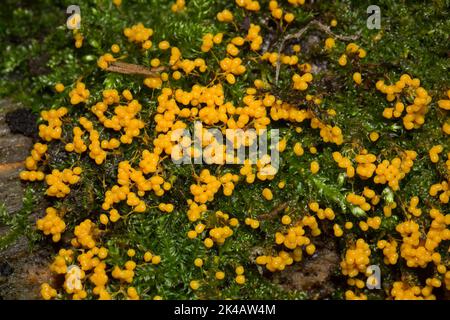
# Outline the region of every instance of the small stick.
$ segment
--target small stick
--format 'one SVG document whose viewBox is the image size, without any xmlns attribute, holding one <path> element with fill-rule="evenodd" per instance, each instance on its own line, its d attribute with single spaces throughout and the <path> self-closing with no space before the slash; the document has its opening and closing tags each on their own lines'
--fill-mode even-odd
<svg viewBox="0 0 450 320">
<path fill-rule="evenodd" d="M 329 26 L 323 24 L 319 21 L 315 20 L 311 22 L 317 25 L 317 27 L 326 33 L 336 38 L 337 39 L 344 41 L 350 41 L 358 39 L 360 36 L 360 34 L 358 33 L 354 35 L 350 36 L 337 35 L 331 31 Z"/>
<path fill-rule="evenodd" d="M 281 204 L 276 207 L 270 212 L 266 214 L 263 214 L 258 216 L 258 220 L 270 220 L 274 218 L 275 217 L 288 206 L 288 203 L 286 202 Z"/>
<path fill-rule="evenodd" d="M 116 61 L 111 63 L 106 70 L 112 72 L 114 72 L 124 74 L 133 74 L 147 76 L 158 76 L 161 71 L 165 70 L 165 67 L 161 66 L 160 67 L 152 68 L 151 69 L 140 65 Z"/>
</svg>

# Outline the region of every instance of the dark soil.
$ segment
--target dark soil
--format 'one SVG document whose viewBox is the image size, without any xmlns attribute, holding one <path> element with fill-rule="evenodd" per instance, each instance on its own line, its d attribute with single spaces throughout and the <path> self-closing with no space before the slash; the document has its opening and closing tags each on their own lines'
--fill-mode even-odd
<svg viewBox="0 0 450 320">
<path fill-rule="evenodd" d="M 1 252 L 0 259 L 0 300 L 27 300 L 40 298 L 40 285 L 44 282 L 53 282 L 53 277 L 51 272 L 48 267 L 51 257 L 51 252 L 48 247 L 44 246 L 32 252 L 26 238 L 22 238 L 9 248 Z"/>
<path fill-rule="evenodd" d="M 284 289 L 289 291 L 294 290 L 309 292 L 308 293 L 310 299 L 320 299 L 329 298 L 334 293 L 336 289 L 333 281 L 331 280 L 336 269 L 339 265 L 340 258 L 334 241 L 329 241 L 322 239 L 316 243 L 316 253 L 310 257 L 304 254 L 303 261 L 295 264 L 287 268 L 282 272 L 274 274 L 274 281 L 280 284 Z"/>
<path fill-rule="evenodd" d="M 33 138 L 37 138 L 37 125 L 36 127 L 37 116 L 28 109 L 22 108 L 10 112 L 6 114 L 6 118 L 5 119 L 12 134 L 21 134 L 25 136 Z"/>
</svg>

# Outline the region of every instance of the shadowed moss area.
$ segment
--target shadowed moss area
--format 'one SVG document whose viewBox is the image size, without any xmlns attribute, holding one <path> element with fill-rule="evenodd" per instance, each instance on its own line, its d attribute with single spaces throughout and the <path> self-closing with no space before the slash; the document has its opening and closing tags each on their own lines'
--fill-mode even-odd
<svg viewBox="0 0 450 320">
<path fill-rule="evenodd" d="M 55 169 L 82 167 L 81 177 L 64 198 L 44 196 L 65 222 L 65 230 L 54 246 L 55 256 L 61 248 L 74 250 L 73 260 L 67 258 L 63 265 L 82 264 L 76 257 L 89 252 L 90 247 L 73 248 L 74 229 L 88 218 L 95 224 L 95 247 L 108 249 L 107 257 L 102 259 L 109 279 L 103 287 L 113 299 L 135 298 L 134 288 L 141 299 L 293 299 L 349 298 L 390 299 L 400 296 L 448 299 L 448 219 L 448 200 L 430 191 L 431 185 L 447 183 L 449 178 L 449 139 L 443 128 L 450 125 L 448 111 L 438 105 L 438 101 L 449 99 L 450 36 L 449 1 L 376 1 L 381 10 L 381 30 L 368 30 L 366 8 L 374 1 L 315 1 L 295 6 L 286 1 L 277 4 L 283 11 L 281 22 L 269 8 L 269 1 L 259 1 L 260 10 L 252 11 L 238 6 L 235 1 L 187 0 L 184 8 L 176 13 L 170 10 L 175 1 L 123 1 L 119 6 L 110 1 L 80 1 L 82 46 L 75 48 L 76 35 L 66 27 L 66 9 L 72 1 L 5 1 L 0 14 L 0 95 L 20 102 L 38 116 L 43 111 L 67 106 L 68 114 L 62 118 L 62 136 L 47 143 L 48 149 L 39 170 L 49 174 Z M 99 67 L 99 58 L 109 52 L 115 43 L 121 51 L 112 55 L 118 60 L 150 68 L 152 59 L 158 58 L 169 77 L 161 86 L 190 91 L 193 85 L 209 86 L 221 83 L 226 101 L 237 107 L 250 95 L 262 100 L 268 96 L 287 104 L 288 110 L 305 110 L 306 121 L 290 121 L 289 116 L 273 116 L 267 104 L 268 129 L 278 129 L 286 148 L 281 154 L 280 169 L 273 179 L 260 179 L 248 184 L 239 165 L 176 165 L 161 155 L 158 172 L 172 188 L 162 195 L 149 192 L 139 197 L 146 203 L 145 212 L 126 214 L 134 210 L 124 202 L 115 207 L 123 217 L 116 222 L 101 223 L 100 216 L 111 211 L 102 206 L 107 191 L 117 184 L 119 162 L 128 161 L 134 169 L 139 167 L 143 149 L 154 150 L 154 140 L 160 133 L 155 116 L 162 114 L 158 99 L 162 91 L 144 85 L 144 76 L 108 72 Z M 72 142 L 80 117 L 86 117 L 94 123 L 102 139 L 119 138 L 117 132 L 103 127 L 90 108 L 102 100 L 106 89 L 121 91 L 128 89 L 143 107 L 138 116 L 145 126 L 130 144 L 124 143 L 109 152 L 100 166 L 87 153 L 66 152 L 65 145 Z M 0 206 L 0 221 L 12 230 L 0 239 L 0 249 L 5 248 L 25 234 L 36 250 L 51 243 L 51 238 L 35 228 L 32 209 L 48 187 L 45 182 L 23 182 L 26 189 L 24 207 L 11 218 Z M 219 178 L 228 173 L 240 176 L 230 197 L 218 192 L 198 221 L 189 221 L 187 199 L 194 199 L 190 186 L 196 184 L 203 168 Z M 235 83 L 226 80 L 220 61 L 228 56 L 227 47 L 233 37 L 247 37 L 251 24 L 259 25 L 262 44 L 258 50 L 251 50 L 249 44 L 237 46 L 246 72 L 235 76 Z M 284 250 L 294 257 L 294 250 L 276 240 L 297 226 L 302 226 L 314 249 L 307 243 L 297 246 L 304 257 L 273 273 L 262 262 Z M 374 155 L 374 167 L 398 157 L 412 165 L 399 182 L 399 188 L 374 181 L 375 171 L 364 165 L 366 154 Z M 386 110 L 402 100 L 406 106 L 415 104 L 419 85 L 431 99 L 425 106 L 424 121 L 410 131 L 402 118 L 406 115 L 386 117 Z M 169 60 L 172 53 L 157 48 L 163 39 L 181 51 L 183 59 L 205 59 L 207 70 L 186 75 L 180 67 L 182 77 L 175 81 Z M 238 219 L 239 224 L 222 244 L 207 248 L 204 243 L 210 229 L 230 224 L 217 211 Z M 141 45 L 128 40 L 123 30 L 139 23 L 153 30 L 151 49 L 144 50 Z M 395 84 L 404 74 L 421 81 L 389 102 L 381 80 L 387 85 Z M 409 265 L 410 253 L 400 246 L 410 242 L 435 256 L 422 267 Z M 356 263 L 357 276 L 342 274 L 349 251 L 364 247 L 355 256 L 365 258 L 364 250 L 370 249 L 370 263 Z M 381 289 L 371 290 L 365 287 L 366 276 L 363 271 L 367 265 L 379 265 L 382 278 Z M 96 266 L 86 267 L 82 293 L 75 292 L 77 298 L 97 298 L 96 284 L 90 280 Z M 48 280 L 60 299 L 73 298 L 74 293 L 63 286 L 65 272 Z M 82 81 L 90 93 L 86 101 L 73 105 L 69 94 Z M 136 263 L 130 283 L 113 273 L 116 266 L 122 269 L 131 260 Z M 320 127 L 338 128 L 343 142 L 325 142 Z M 223 33 L 223 39 L 208 52 L 202 51 L 203 36 Z M 306 90 L 294 89 L 293 74 L 313 76 Z M 384 254 L 380 239 L 397 245 L 395 263 L 385 263 L 393 253 Z M 276 54 L 280 51 L 285 56 L 298 58 L 297 63 L 271 63 L 268 53 Z M 425 248 L 430 229 L 439 224 L 439 237 L 438 246 Z M 219 22 L 216 15 L 226 9 L 233 13 L 233 23 Z M 352 175 L 338 159 L 337 152 L 350 160 L 357 172 Z M 187 236 L 200 222 L 207 227 L 193 240 Z M 366 210 L 349 194 L 364 196 L 371 206 Z M 161 257 L 161 263 L 145 262 L 146 251 Z M 430 148 L 441 145 L 438 161 L 431 161 Z M 323 219 L 313 203 L 334 214 Z M 171 213 L 160 211 L 159 203 L 174 204 Z M 410 240 L 408 228 L 419 234 L 420 244 Z M 245 284 L 236 272 L 238 266 L 244 266 Z M 311 227 L 305 217 L 315 217 L 319 227 Z M 308 25 L 302 36 L 284 40 Z M 288 24 L 282 17 L 291 12 L 295 19 Z M 182 120 L 191 128 L 196 115 Z M 263 196 L 265 187 L 272 191 L 273 200 Z M 46 287 L 42 296 L 49 298 L 55 295 Z M 336 44 L 328 49 L 324 46 L 330 37 Z M 317 173 L 312 173 L 313 161 L 321 166 Z M 195 266 L 195 258 L 202 258 L 202 267 Z M 59 93 L 55 86 L 59 82 L 65 86 Z M 364 231 L 364 223 L 377 226 Z M 340 63 L 343 54 L 347 55 L 347 64 Z M 220 279 L 216 272 L 225 272 L 225 279 Z M 355 73 L 360 73 L 361 81 L 354 81 Z M 256 88 L 257 93 L 250 94 L 247 88 Z M 358 44 L 352 54 L 350 43 Z M 368 54 L 361 58 L 359 48 Z M 48 123 L 40 116 L 38 124 Z M 421 290 L 409 296 L 405 292 Z M 225 128 L 221 122 L 213 127 Z M 405 156 L 407 150 L 417 154 Z M 310 22 L 319 21 L 321 28 Z M 258 222 L 252 227 L 250 218 Z"/>
</svg>

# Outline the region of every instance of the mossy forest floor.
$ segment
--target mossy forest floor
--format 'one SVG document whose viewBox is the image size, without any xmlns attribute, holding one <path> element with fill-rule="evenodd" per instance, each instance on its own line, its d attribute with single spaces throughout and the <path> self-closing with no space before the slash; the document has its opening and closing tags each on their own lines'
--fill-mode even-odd
<svg viewBox="0 0 450 320">
<path fill-rule="evenodd" d="M 143 107 L 139 115 L 146 127 L 132 142 L 110 152 L 102 165 L 98 165 L 86 154 L 68 153 L 60 140 L 49 141 L 47 155 L 41 168 L 47 175 L 53 169 L 83 167 L 81 179 L 64 199 L 44 196 L 47 185 L 43 182 L 23 182 L 23 208 L 9 206 L 8 184 L 1 184 L 0 197 L 0 297 L 4 299 L 21 297 L 39 298 L 40 282 L 48 282 L 57 290 L 60 300 L 73 297 L 63 287 L 64 275 L 51 274 L 48 267 L 60 248 L 70 249 L 74 228 L 86 219 L 91 219 L 99 230 L 95 246 L 108 248 L 108 256 L 104 261 L 109 279 L 105 287 L 114 299 L 134 297 L 127 289 L 133 286 L 141 299 L 316 299 L 344 299 L 348 290 L 371 299 L 392 299 L 393 282 L 404 282 L 404 288 L 427 286 L 427 278 L 439 279 L 443 284 L 432 289 L 436 299 L 448 299 L 450 280 L 445 284 L 447 274 L 437 271 L 437 265 L 449 266 L 449 241 L 444 239 L 434 251 L 440 255 L 441 263 L 430 262 L 426 267 L 409 267 L 401 255 L 395 265 L 386 265 L 382 250 L 377 247 L 378 240 L 398 241 L 398 255 L 403 238 L 395 226 L 410 219 L 420 226 L 421 238 L 424 242 L 432 221 L 428 212 L 433 208 L 448 216 L 448 204 L 429 194 L 430 186 L 449 180 L 449 140 L 442 128 L 449 119 L 448 111 L 438 107 L 437 100 L 446 99 L 450 86 L 450 0 L 420 1 L 308 1 L 299 7 L 279 0 L 283 9 L 294 14 L 295 20 L 287 25 L 272 17 L 268 1 L 261 0 L 258 13 L 243 9 L 231 0 L 187 0 L 183 11 L 171 12 L 172 0 L 123 1 L 119 7 L 109 0 L 80 0 L 82 47 L 74 48 L 74 34 L 66 26 L 66 8 L 75 1 L 17 1 L 5 0 L 0 11 L 0 96 L 28 109 L 18 116 L 26 120 L 38 118 L 38 124 L 47 123 L 38 117 L 41 111 L 66 106 L 70 112 L 63 119 L 63 141 L 70 142 L 79 117 L 84 116 L 97 123 L 91 107 L 102 99 L 104 89 L 130 90 Z M 146 212 L 132 214 L 106 226 L 99 222 L 106 191 L 116 184 L 118 164 L 127 159 L 136 169 L 143 149 L 152 149 L 160 90 L 145 87 L 143 77 L 104 71 L 97 64 L 98 58 L 108 52 L 113 44 L 119 44 L 121 52 L 113 55 L 123 61 L 149 67 L 151 59 L 158 57 L 171 78 L 162 86 L 189 90 L 195 84 L 223 83 L 225 100 L 240 107 L 247 90 L 259 78 L 269 85 L 263 90 L 299 109 L 308 110 L 324 123 L 341 128 L 343 144 L 326 143 L 310 122 L 271 121 L 269 128 L 278 128 L 288 145 L 281 155 L 280 169 L 273 180 L 247 183 L 242 175 L 231 196 L 218 192 L 201 219 L 208 229 L 225 225 L 215 214 L 219 210 L 240 221 L 224 244 L 206 248 L 203 242 L 206 233 L 190 240 L 186 235 L 198 222 L 188 221 L 186 200 L 193 198 L 189 188 L 203 168 L 218 176 L 228 173 L 238 174 L 241 166 L 193 165 L 177 166 L 166 160 L 161 166 L 161 175 L 173 185 L 161 198 L 150 192 L 145 194 Z M 317 249 L 309 256 L 303 247 L 303 260 L 274 273 L 255 263 L 256 257 L 289 250 L 275 243 L 275 236 L 312 213 L 307 204 L 315 201 L 323 208 L 332 208 L 335 214 L 334 221 L 317 219 L 321 233 L 317 238 L 306 233 Z M 384 184 L 374 184 L 373 179 L 349 178 L 333 159 L 332 153 L 338 151 L 352 159 L 364 148 L 377 157 L 376 165 L 385 159 L 391 160 L 406 149 L 418 153 L 411 170 L 399 183 L 399 190 L 393 191 Z M 401 118 L 385 119 L 383 110 L 394 105 L 375 87 L 378 80 L 394 84 L 403 73 L 417 79 L 432 98 L 423 125 L 411 130 L 405 129 Z M 382 289 L 374 290 L 350 286 L 339 265 L 358 239 L 364 239 L 371 249 L 370 264 L 381 266 Z M 334 18 L 337 22 L 329 34 L 317 26 L 285 42 L 282 54 L 298 56 L 299 64 L 310 63 L 313 80 L 306 91 L 293 90 L 293 73 L 302 74 L 298 66 L 281 65 L 277 80 L 276 65 L 259 60 L 263 52 L 277 52 L 286 35 L 294 34 L 314 20 L 328 27 Z M 263 42 L 260 50 L 252 51 L 246 43 L 239 54 L 248 72 L 236 76 L 236 84 L 230 85 L 220 74 L 219 61 L 227 57 L 226 44 L 235 36 L 246 37 L 251 22 L 260 26 Z M 183 59 L 204 58 L 209 69 L 173 80 L 168 62 L 170 54 L 157 49 L 163 39 L 180 49 Z M 35 227 L 37 218 L 43 218 L 47 205 L 64 212 L 66 228 L 59 242 L 55 243 Z M 122 30 L 140 22 L 153 29 L 152 48 L 142 51 L 140 44 L 130 43 Z M 365 212 L 355 209 L 346 196 L 350 193 L 361 195 L 365 187 L 371 187 L 380 198 L 380 204 Z M 110 275 L 115 266 L 122 268 L 129 259 L 137 263 L 131 285 Z M 365 59 L 351 58 L 344 67 L 337 62 L 351 41 L 367 52 Z M 76 85 L 81 80 L 90 91 L 88 102 L 72 105 L 68 94 Z M 381 29 L 368 30 L 366 8 L 375 3 L 381 8 Z M 224 33 L 224 40 L 207 53 L 200 51 L 203 35 Z M 24 126 L 12 119 L 10 127 L 38 142 L 37 124 Z M 380 228 L 362 231 L 358 223 L 376 215 L 383 219 Z M 234 14 L 234 23 L 218 22 L 216 14 L 227 8 Z M 444 148 L 437 163 L 430 161 L 429 149 L 439 144 Z M 419 198 L 420 216 L 410 215 L 409 204 L 414 195 Z M 147 250 L 162 258 L 159 264 L 145 263 L 142 257 Z M 82 280 L 88 298 L 96 298 L 92 281 Z M 235 267 L 244 266 L 245 284 L 236 283 Z M 174 204 L 173 213 L 163 213 L 157 206 L 160 202 Z M 383 207 L 395 201 L 397 205 L 390 216 L 383 215 Z M 244 223 L 246 218 L 258 219 L 260 228 L 254 229 Z M 24 160 L 23 154 L 19 160 L 0 157 L 3 170 L 7 164 Z M 292 150 L 297 141 L 304 147 L 304 154 L 300 157 Z M 325 50 L 325 39 L 335 38 L 336 46 L 331 50 Z M 261 195 L 264 188 L 272 189 L 273 200 L 268 201 Z M 320 171 L 313 175 L 309 169 L 312 161 L 320 163 Z M 285 213 L 292 218 L 291 226 L 282 225 L 281 218 Z M 362 82 L 357 85 L 351 76 L 356 72 L 362 73 Z M 336 237 L 333 224 L 341 225 L 344 235 Z M 54 88 L 57 83 L 65 84 L 65 90 L 59 94 Z M 225 280 L 215 279 L 216 271 L 225 271 Z M 114 137 L 114 131 L 103 128 L 104 137 Z M 202 268 L 194 266 L 194 258 L 204 259 Z M 124 215 L 131 209 L 124 204 L 117 207 Z M 31 259 L 17 259 L 24 252 L 31 252 Z M 343 228 L 346 221 L 355 224 L 350 231 Z M 370 139 L 371 132 L 379 133 L 376 143 Z M 137 252 L 132 259 L 126 254 L 130 248 Z M 24 295 L 12 293 L 10 289 L 27 291 Z M 11 111 L 1 104 L 0 115 Z M 79 247 L 74 257 L 88 251 Z M 193 291 L 193 279 L 201 286 Z M 293 45 L 300 45 L 300 52 L 294 52 Z M 339 40 L 352 35 L 356 40 Z M 19 182 L 7 176 L 9 183 Z M 314 97 L 307 102 L 306 94 Z M 37 276 L 23 276 L 28 272 Z M 283 180 L 285 188 L 278 187 Z M 357 277 L 365 282 L 366 276 Z"/>
</svg>

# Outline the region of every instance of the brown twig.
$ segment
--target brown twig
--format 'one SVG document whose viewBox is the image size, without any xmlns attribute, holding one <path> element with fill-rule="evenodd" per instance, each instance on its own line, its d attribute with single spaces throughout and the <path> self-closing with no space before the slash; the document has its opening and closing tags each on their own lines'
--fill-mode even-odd
<svg viewBox="0 0 450 320">
<path fill-rule="evenodd" d="M 158 76 L 161 71 L 165 70 L 165 67 L 161 66 L 160 67 L 152 68 L 151 69 L 140 65 L 116 61 L 111 63 L 106 70 L 112 72 L 114 72 L 124 74 L 131 74 L 147 76 Z"/>
<path fill-rule="evenodd" d="M 289 205 L 288 204 L 287 202 L 281 204 L 276 207 L 270 212 L 266 214 L 263 214 L 258 216 L 258 220 L 270 220 L 274 218 Z"/>
<path fill-rule="evenodd" d="M 311 22 L 313 23 L 321 30 L 337 39 L 344 41 L 352 41 L 358 39 L 360 36 L 360 34 L 358 33 L 354 35 L 350 36 L 337 35 L 331 31 L 329 26 L 323 24 L 319 21 L 315 20 Z"/>
<path fill-rule="evenodd" d="M 301 37 L 310 27 L 315 26 L 319 29 L 339 40 L 348 41 L 355 40 L 359 38 L 359 34 L 351 36 L 345 36 L 334 34 L 330 29 L 330 27 L 325 25 L 319 21 L 315 20 L 312 20 L 304 27 L 295 33 L 285 36 L 282 40 L 278 49 L 278 56 L 276 68 L 276 76 L 275 83 L 278 84 L 279 75 L 281 62 L 280 56 L 282 51 L 284 47 L 285 42 L 292 39 L 297 39 Z"/>
</svg>

